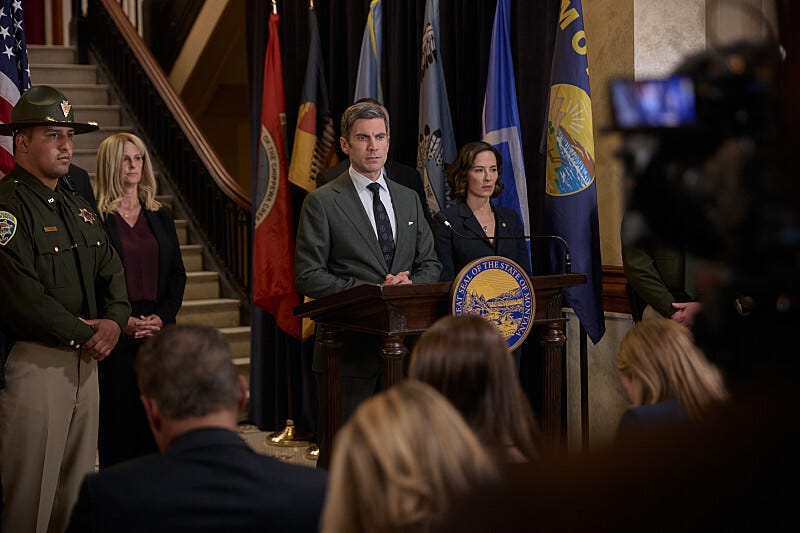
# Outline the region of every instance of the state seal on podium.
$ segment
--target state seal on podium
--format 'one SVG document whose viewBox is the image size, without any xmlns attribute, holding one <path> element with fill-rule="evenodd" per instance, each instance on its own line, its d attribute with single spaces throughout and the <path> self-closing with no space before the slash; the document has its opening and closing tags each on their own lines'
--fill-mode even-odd
<svg viewBox="0 0 800 533">
<path fill-rule="evenodd" d="M 458 274 L 454 280 L 451 299 L 452 313 L 456 315 L 478 315 L 488 320 L 496 326 L 506 340 L 508 348 L 512 351 L 522 344 L 530 331 L 535 314 L 535 301 L 534 292 L 529 278 L 523 269 L 515 262 L 500 256 L 486 256 L 468 263 Z"/>
</svg>

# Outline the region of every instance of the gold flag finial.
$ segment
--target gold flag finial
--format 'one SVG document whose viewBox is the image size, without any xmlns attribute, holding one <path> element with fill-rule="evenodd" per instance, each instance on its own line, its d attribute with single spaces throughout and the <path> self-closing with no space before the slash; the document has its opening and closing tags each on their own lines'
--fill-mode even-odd
<svg viewBox="0 0 800 533">
<path fill-rule="evenodd" d="M 314 7 L 314 0 L 309 0 L 309 7 L 310 9 L 314 9 L 315 5 Z"/>
<path fill-rule="evenodd" d="M 277 5 L 277 0 L 271 0 L 273 14 L 278 14 Z"/>
</svg>

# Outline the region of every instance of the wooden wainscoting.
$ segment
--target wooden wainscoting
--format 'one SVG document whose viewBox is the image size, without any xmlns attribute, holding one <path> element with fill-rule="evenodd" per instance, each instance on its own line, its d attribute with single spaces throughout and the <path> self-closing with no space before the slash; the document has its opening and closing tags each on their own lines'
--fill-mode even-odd
<svg viewBox="0 0 800 533">
<path fill-rule="evenodd" d="M 604 265 L 602 278 L 603 284 L 603 303 L 605 312 L 611 312 L 631 314 L 629 299 L 626 292 L 626 279 L 622 267 L 614 266 Z"/>
</svg>

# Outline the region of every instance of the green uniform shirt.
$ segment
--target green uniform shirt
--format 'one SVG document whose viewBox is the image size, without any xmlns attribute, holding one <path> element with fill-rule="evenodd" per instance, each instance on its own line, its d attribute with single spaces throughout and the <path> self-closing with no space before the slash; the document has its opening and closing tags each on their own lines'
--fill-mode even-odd
<svg viewBox="0 0 800 533">
<path fill-rule="evenodd" d="M 0 330 L 7 339 L 39 342 L 47 345 L 79 347 L 93 336 L 94 330 L 77 317 L 113 319 L 124 330 L 130 313 L 122 263 L 110 242 L 102 224 L 84 198 L 59 186 L 53 191 L 17 164 L 14 169 L 0 182 Z"/>
</svg>

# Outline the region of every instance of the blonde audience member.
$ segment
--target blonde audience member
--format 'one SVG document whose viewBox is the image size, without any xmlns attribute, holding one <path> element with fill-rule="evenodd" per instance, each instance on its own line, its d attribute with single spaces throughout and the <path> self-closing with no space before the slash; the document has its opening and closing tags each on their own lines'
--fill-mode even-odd
<svg viewBox="0 0 800 533">
<path fill-rule="evenodd" d="M 496 479 L 496 468 L 476 437 L 453 407 L 433 387 L 410 379 L 365 401 L 337 435 L 332 460 L 328 490 L 321 523 L 321 532 L 328 533 L 405 531 L 422 532 L 432 530 L 451 513 L 451 501 L 477 483 Z"/>
<path fill-rule="evenodd" d="M 460 412 L 490 452 L 503 463 L 523 462 L 536 458 L 535 444 L 536 424 L 527 399 L 520 384 L 515 364 L 499 331 L 488 321 L 478 316 L 445 316 L 428 329 L 416 343 L 411 357 L 409 376 L 430 384 L 444 395 Z"/>
<path fill-rule="evenodd" d="M 623 434 L 637 428 L 687 421 L 700 422 L 715 404 L 726 401 L 729 396 L 720 371 L 715 365 L 708 361 L 702 351 L 696 346 L 690 330 L 670 319 L 658 317 L 636 323 L 623 339 L 617 358 L 617 366 L 622 384 L 633 406 L 625 412 L 619 426 L 619 433 Z"/>
</svg>

